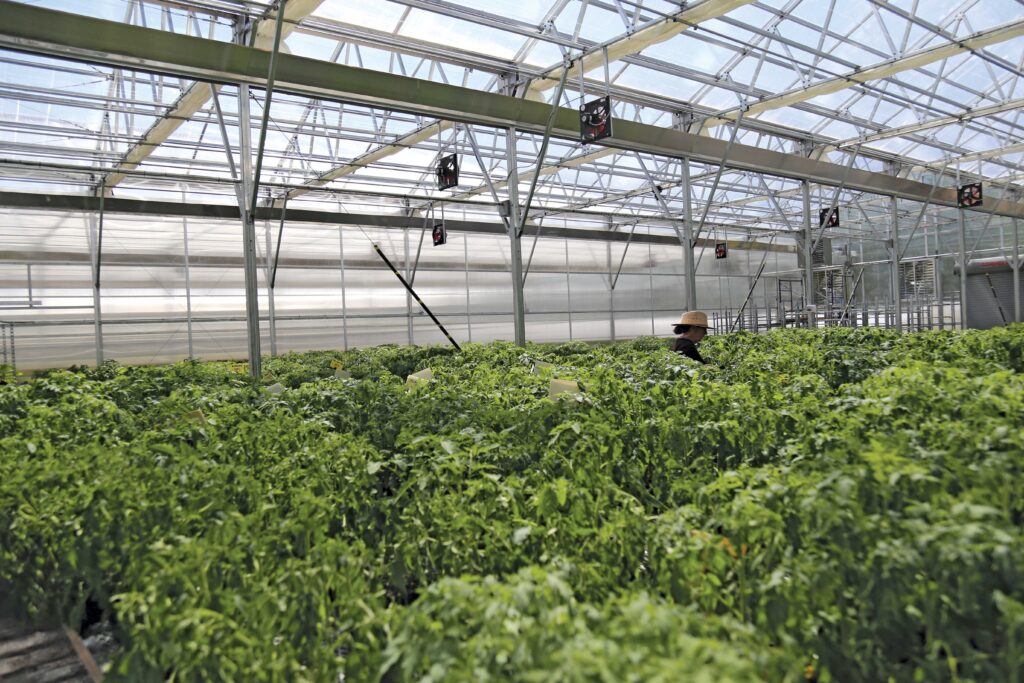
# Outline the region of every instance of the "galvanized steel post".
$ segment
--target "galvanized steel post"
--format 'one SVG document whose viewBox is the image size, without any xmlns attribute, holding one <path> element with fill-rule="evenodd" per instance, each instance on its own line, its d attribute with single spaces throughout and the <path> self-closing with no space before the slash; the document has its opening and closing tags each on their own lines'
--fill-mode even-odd
<svg viewBox="0 0 1024 683">
<path fill-rule="evenodd" d="M 804 275 L 804 287 L 805 293 L 804 312 L 807 317 L 807 323 L 809 327 L 815 327 L 815 321 L 813 317 L 816 313 L 814 306 L 813 256 L 812 248 L 814 237 L 814 232 L 811 221 L 810 194 L 809 183 L 806 179 L 801 182 L 803 213 L 805 270 Z"/>
<path fill-rule="evenodd" d="M 523 285 L 522 258 L 519 225 L 520 208 L 518 204 L 518 182 L 516 131 L 513 127 L 506 130 L 506 139 L 508 174 L 507 188 L 509 199 L 508 231 L 510 240 L 510 255 L 512 278 L 514 340 L 517 345 L 521 346 L 525 345 L 525 307 Z"/>
<path fill-rule="evenodd" d="M 248 190 L 252 182 L 251 137 L 251 125 L 249 109 L 249 87 L 243 84 L 239 88 L 240 138 L 241 154 L 241 181 L 243 189 L 242 196 L 247 204 L 242 208 L 243 218 L 243 249 L 247 335 L 247 344 L 250 376 L 258 380 L 262 373 L 257 271 L 254 208 L 248 204 L 250 197 Z"/>
<path fill-rule="evenodd" d="M 194 349 L 192 315 L 191 286 L 189 249 L 188 228 L 188 218 L 183 216 L 183 241 L 186 308 L 187 341 L 188 357 L 193 359 L 194 355 Z"/>
<path fill-rule="evenodd" d="M 338 231 L 339 239 L 339 253 L 342 317 L 343 352 L 348 350 L 348 333 L 347 310 L 347 296 L 345 270 L 345 260 L 343 230 L 340 226 Z"/>
<path fill-rule="evenodd" d="M 682 157 L 682 174 L 684 209 L 684 220 L 683 229 L 684 239 L 686 243 L 683 250 L 684 266 L 684 274 L 686 279 L 685 300 L 687 310 L 697 310 L 696 277 L 694 258 L 694 252 L 691 185 L 689 157 Z"/>
<path fill-rule="evenodd" d="M 957 208 L 958 224 L 958 236 L 960 256 L 959 285 L 960 307 L 960 329 L 967 329 L 967 304 L 966 300 L 967 282 L 967 255 L 965 213 L 963 208 Z M 958 166 L 956 174 L 957 193 L 959 194 L 960 173 Z"/>
<path fill-rule="evenodd" d="M 92 256 L 94 328 L 96 364 L 100 366 L 104 361 L 104 350 L 102 324 L 101 286 L 102 242 L 102 238 L 104 219 L 104 202 L 105 188 L 101 187 L 99 197 L 98 228 L 94 237 L 91 226 L 87 232 L 89 245 Z M 90 217 L 90 223 L 96 221 L 95 217 Z"/>
<path fill-rule="evenodd" d="M 890 199 L 890 271 L 891 293 L 894 306 L 895 324 L 897 332 L 902 332 L 903 328 L 902 311 L 902 302 L 899 270 L 900 256 L 898 222 L 898 200 L 894 194 Z"/>
<path fill-rule="evenodd" d="M 1015 322 L 1022 322 L 1021 316 L 1020 287 L 1020 270 L 1021 264 L 1019 248 L 1018 219 L 1013 217 L 1012 221 L 1013 231 L 1013 245 L 1014 251 L 1013 264 L 1013 273 L 1014 319 Z"/>
</svg>

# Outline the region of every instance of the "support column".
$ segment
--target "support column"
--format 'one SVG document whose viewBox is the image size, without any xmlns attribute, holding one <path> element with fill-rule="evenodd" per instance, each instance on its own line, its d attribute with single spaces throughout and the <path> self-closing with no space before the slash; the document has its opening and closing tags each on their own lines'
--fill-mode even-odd
<svg viewBox="0 0 1024 683">
<path fill-rule="evenodd" d="M 187 217 L 183 217 L 183 235 L 184 265 L 186 304 L 186 315 L 188 358 L 194 358 L 192 312 L 190 270 L 189 246 L 188 235 L 188 221 Z"/>
<path fill-rule="evenodd" d="M 14 355 L 14 322 L 10 323 L 0 322 L 0 366 L 9 366 L 12 376 L 16 376 L 16 363 Z M 10 338 L 10 352 L 8 352 L 8 334 Z"/>
<path fill-rule="evenodd" d="M 776 281 L 777 311 L 779 327 L 782 328 L 786 327 L 785 307 L 782 288 L 782 282 L 781 278 L 777 278 Z M 790 295 L 791 293 L 791 285 L 790 287 Z"/>
<path fill-rule="evenodd" d="M 274 36 L 265 91 L 265 98 L 259 131 L 259 139 L 255 161 L 255 169 L 248 173 L 244 172 L 244 164 L 251 164 L 251 144 L 248 140 L 250 133 L 248 124 L 249 112 L 248 87 L 241 86 L 244 104 L 240 109 L 244 114 L 244 137 L 246 148 L 243 160 L 243 177 L 248 179 L 247 196 L 248 218 L 244 237 L 246 264 L 247 316 L 250 360 L 249 365 L 250 375 L 257 380 L 261 378 L 259 311 L 255 240 L 255 215 L 273 94 L 278 54 L 281 44 L 285 0 L 281 0 L 277 7 Z M 272 283 L 268 282 L 268 299 L 271 295 Z M 276 349 L 276 342 L 272 337 L 272 348 Z M 265 257 L 269 261 L 270 256 L 268 252 Z"/>
<path fill-rule="evenodd" d="M 338 231 L 339 237 L 340 278 L 341 284 L 342 320 L 343 346 L 343 351 L 347 351 L 349 347 L 348 342 L 347 315 L 347 298 L 344 247 L 343 230 L 340 226 Z"/>
<path fill-rule="evenodd" d="M 411 347 L 414 343 L 413 319 L 412 308 L 412 299 L 411 295 L 407 290 L 406 295 L 407 342 Z M 405 277 L 408 282 L 411 278 L 411 266 L 409 236 L 409 232 L 406 227 L 403 231 L 403 249 L 405 268 Z"/>
<path fill-rule="evenodd" d="M 650 243 L 648 243 L 648 264 L 649 286 L 649 304 L 651 320 L 651 335 L 654 336 L 656 334 L 655 329 L 655 290 L 653 272 L 653 258 L 652 247 Z"/>
<path fill-rule="evenodd" d="M 466 312 L 467 334 L 468 341 L 472 344 L 472 324 L 471 295 L 470 276 L 468 260 L 468 249 L 469 233 L 463 233 L 464 257 L 465 296 L 466 304 Z"/>
<path fill-rule="evenodd" d="M 686 282 L 685 291 L 686 310 L 697 310 L 696 279 L 694 256 L 694 249 L 692 211 L 692 201 L 690 171 L 689 158 L 685 156 L 682 160 L 682 173 L 684 208 L 684 217 L 683 232 L 685 244 L 683 248 L 684 272 Z"/>
<path fill-rule="evenodd" d="M 900 288 L 899 259 L 900 252 L 899 243 L 898 218 L 898 200 L 894 194 L 890 199 L 890 269 L 891 293 L 894 306 L 895 326 L 897 332 L 903 332 L 902 309 L 902 300 Z"/>
<path fill-rule="evenodd" d="M 569 241 L 567 238 L 564 243 L 565 251 L 565 264 L 566 274 L 567 296 L 567 316 L 569 331 L 569 335 L 570 341 L 573 340 L 572 313 L 571 281 L 570 274 L 569 249 Z"/>
<path fill-rule="evenodd" d="M 267 285 L 269 327 L 269 332 L 271 347 L 271 353 L 272 357 L 277 357 L 276 321 L 275 298 L 275 283 L 271 273 L 272 264 L 271 257 L 272 248 L 271 233 L 269 222 L 265 222 L 265 280 Z"/>
<path fill-rule="evenodd" d="M 1021 314 L 1020 287 L 1020 269 L 1021 263 L 1019 249 L 1018 218 L 1012 218 L 1013 234 L 1013 248 L 1014 252 L 1013 263 L 1013 275 L 1014 317 L 1014 322 L 1022 322 Z"/>
<path fill-rule="evenodd" d="M 87 232 L 88 240 L 92 261 L 92 279 L 94 322 L 94 330 L 96 365 L 104 363 L 104 352 L 103 343 L 100 274 L 102 247 L 102 234 L 104 215 L 102 201 L 104 194 L 100 194 L 101 204 L 98 220 L 98 229 L 94 233 L 95 217 L 90 216 L 90 226 Z"/>
<path fill-rule="evenodd" d="M 967 249 L 966 242 L 964 209 L 960 208 L 957 210 L 958 216 L 958 232 L 960 259 L 960 274 L 959 281 L 961 329 L 966 329 L 967 311 L 966 295 L 967 287 L 967 278 L 966 267 Z"/>
<path fill-rule="evenodd" d="M 809 328 L 816 326 L 816 312 L 814 305 L 813 253 L 814 231 L 811 220 L 810 193 L 808 180 L 803 180 L 801 184 L 802 192 L 804 239 L 805 273 L 804 271 L 805 309 Z"/>
<path fill-rule="evenodd" d="M 515 128 L 508 128 L 506 134 L 508 177 L 507 189 L 510 203 L 508 227 L 510 240 L 510 256 L 512 276 L 514 331 L 515 343 L 520 346 L 525 345 L 525 304 L 524 300 L 522 258 L 519 225 L 520 208 L 518 202 L 518 179 L 516 137 Z"/>
<path fill-rule="evenodd" d="M 251 377 L 258 379 L 262 375 L 258 290 L 258 282 L 254 212 L 255 207 L 250 205 L 251 188 L 254 181 L 252 176 L 251 137 L 251 125 L 249 107 L 249 87 L 244 84 L 239 86 L 239 99 L 241 158 L 241 180 L 246 206 L 243 212 L 243 248 L 249 373 Z"/>
<path fill-rule="evenodd" d="M 611 254 L 611 243 L 606 241 L 606 257 L 609 276 L 609 313 L 610 337 L 612 342 L 616 341 L 615 315 L 614 296 L 614 289 L 612 288 L 613 278 Z M 609 218 L 608 223 L 609 231 L 611 228 L 611 221 Z"/>
</svg>

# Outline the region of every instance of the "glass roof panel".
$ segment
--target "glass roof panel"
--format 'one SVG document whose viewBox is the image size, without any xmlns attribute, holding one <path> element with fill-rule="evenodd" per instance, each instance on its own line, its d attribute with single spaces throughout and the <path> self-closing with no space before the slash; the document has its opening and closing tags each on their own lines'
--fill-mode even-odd
<svg viewBox="0 0 1024 683">
<path fill-rule="evenodd" d="M 839 121 L 829 121 L 820 131 L 820 133 L 832 138 L 839 139 L 855 138 L 859 136 L 862 129 L 850 123 Z"/>
<path fill-rule="evenodd" d="M 367 2 L 360 0 L 332 0 L 328 2 L 323 2 L 317 9 L 314 16 L 328 18 L 359 26 L 387 32 L 393 32 L 399 20 L 408 9 L 396 3 L 383 1 L 379 2 Z"/>
<path fill-rule="evenodd" d="M 893 127 L 917 120 L 912 109 L 900 102 L 884 97 L 878 91 L 860 97 L 848 107 L 850 115 L 859 119 L 868 120 L 883 124 L 887 127 Z"/>
<path fill-rule="evenodd" d="M 615 80 L 616 84 L 650 93 L 657 94 L 679 100 L 687 100 L 693 97 L 702 85 L 686 79 L 667 75 L 641 66 L 631 65 Z"/>
<path fill-rule="evenodd" d="M 538 41 L 528 52 L 522 62 L 527 65 L 545 68 L 561 63 L 562 59 L 562 54 L 558 47 L 554 44 L 542 41 Z"/>
<path fill-rule="evenodd" d="M 731 50 L 718 46 L 709 44 L 695 37 L 689 33 L 682 33 L 665 42 L 653 45 L 643 50 L 643 55 L 707 74 L 716 74 L 735 53 Z"/>
<path fill-rule="evenodd" d="M 780 109 L 772 110 L 755 114 L 754 118 L 778 123 L 797 128 L 806 130 L 818 125 L 825 120 L 822 116 L 791 107 L 786 107 Z"/>
<path fill-rule="evenodd" d="M 514 20 L 536 25 L 541 23 L 553 4 L 553 0 L 519 0 L 511 4 L 505 0 L 474 0 L 470 2 L 464 1 L 455 3 L 471 9 L 482 11 L 507 17 Z"/>
<path fill-rule="evenodd" d="M 522 38 L 501 30 L 474 24 L 468 21 L 440 16 L 436 14 L 414 9 L 403 24 L 399 34 L 444 45 L 456 46 L 483 54 L 488 54 L 506 59 L 512 59 L 522 44 Z"/>
<path fill-rule="evenodd" d="M 581 23 L 579 19 L 579 9 L 574 5 L 569 10 L 561 13 L 555 22 L 556 28 L 561 32 L 570 36 L 574 34 L 577 21 L 580 25 L 579 38 L 594 43 L 601 43 L 624 34 L 626 29 L 619 16 L 613 9 L 606 10 L 595 5 L 588 5 L 585 11 Z"/>
<path fill-rule="evenodd" d="M 979 0 L 976 4 L 968 8 L 964 14 L 974 32 L 981 31 L 1009 22 L 1021 16 L 1021 4 L 1015 0 Z M 928 4 L 940 6 L 944 5 L 943 1 Z M 948 16 L 952 8 L 943 12 L 943 16 Z M 928 12 L 938 8 L 929 7 Z M 954 7 L 957 5 L 950 2 Z"/>
<path fill-rule="evenodd" d="M 985 51 L 1013 64 L 1019 65 L 1021 53 L 1024 53 L 1024 37 L 1016 37 L 1000 43 L 987 47 Z M 1014 19 L 1019 20 L 1024 12 L 1024 8 L 1017 6 L 1015 13 L 1007 13 L 1007 20 Z"/>
</svg>

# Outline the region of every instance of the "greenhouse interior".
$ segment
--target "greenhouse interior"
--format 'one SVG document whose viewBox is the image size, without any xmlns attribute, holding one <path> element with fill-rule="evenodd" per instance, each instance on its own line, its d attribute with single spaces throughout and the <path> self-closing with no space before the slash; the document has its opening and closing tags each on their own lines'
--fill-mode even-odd
<svg viewBox="0 0 1024 683">
<path fill-rule="evenodd" d="M 0 676 L 18 680 L 1020 681 L 1024 674 L 1024 386 L 1020 222 L 1024 208 L 1024 1 L 995 0 L 0 0 L 0 531 Z"/>
</svg>

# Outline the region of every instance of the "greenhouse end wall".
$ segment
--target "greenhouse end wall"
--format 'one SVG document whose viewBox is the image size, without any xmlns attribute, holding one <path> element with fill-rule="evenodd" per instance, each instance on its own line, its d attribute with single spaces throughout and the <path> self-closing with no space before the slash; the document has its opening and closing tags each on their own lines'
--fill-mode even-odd
<svg viewBox="0 0 1024 683">
<path fill-rule="evenodd" d="M 271 316 L 266 253 L 274 254 L 274 241 L 257 240 L 262 353 L 399 344 L 447 343 L 444 337 L 375 254 L 371 243 L 377 243 L 460 344 L 513 338 L 510 256 L 507 236 L 450 232 L 447 245 L 435 247 L 416 230 L 378 230 L 310 224 L 286 225 L 282 242 Z M 243 359 L 247 352 L 240 227 L 237 222 L 172 217 L 109 215 L 105 217 L 99 303 L 103 358 L 131 364 L 164 363 L 191 357 L 206 359 Z M 668 336 L 685 303 L 681 246 L 636 244 L 542 237 L 523 239 L 527 339 L 540 342 L 614 340 L 646 335 Z M 13 325 L 13 345 L 18 367 L 25 370 L 98 362 L 91 230 L 95 231 L 95 216 L 86 213 L 6 212 L 1 214 L 9 240 L 0 265 L 0 296 L 7 304 L 0 319 Z M 706 310 L 736 310 L 746 299 L 761 252 L 733 250 L 727 260 L 716 260 L 709 249 L 700 262 L 697 278 L 699 306 Z M 796 267 L 793 253 L 768 253 L 769 266 L 779 269 Z M 768 306 L 772 290 L 766 279 L 756 285 L 752 301 Z"/>
</svg>

